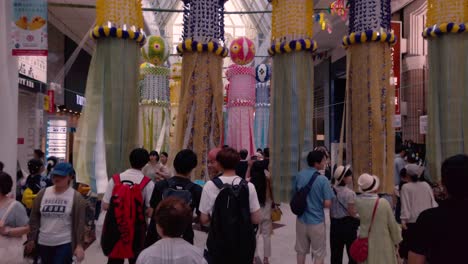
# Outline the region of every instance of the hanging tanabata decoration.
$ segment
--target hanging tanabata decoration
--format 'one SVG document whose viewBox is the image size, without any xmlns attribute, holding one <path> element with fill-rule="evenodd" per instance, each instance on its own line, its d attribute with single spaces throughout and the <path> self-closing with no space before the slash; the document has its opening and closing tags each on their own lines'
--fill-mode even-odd
<svg viewBox="0 0 468 264">
<path fill-rule="evenodd" d="M 254 132 L 255 144 L 257 148 L 264 148 L 268 147 L 269 124 L 270 114 L 270 82 L 271 70 L 269 65 L 265 64 L 261 64 L 256 67 L 256 78 L 257 82 L 256 87 L 256 98 L 255 111 L 254 128 Z"/>
<path fill-rule="evenodd" d="M 171 68 L 170 81 L 169 85 L 170 89 L 171 114 L 170 140 L 170 145 L 172 149 L 175 144 L 175 129 L 179 108 L 180 95 L 181 87 L 181 76 L 182 64 L 179 62 L 175 62 L 177 63 L 172 64 Z"/>
<path fill-rule="evenodd" d="M 428 54 L 429 70 L 429 78 L 427 95 L 428 126 L 427 137 L 427 156 L 429 174 L 434 181 L 440 181 L 441 166 L 444 159 L 457 154 L 468 154 L 468 95 L 467 91 L 468 75 L 468 32 L 467 28 L 468 14 L 468 0 L 428 0 L 427 27 L 423 33 L 423 37 L 428 39 L 429 50 Z"/>
<path fill-rule="evenodd" d="M 91 61 L 86 88 L 86 97 L 87 103 L 78 125 L 74 146 L 74 163 L 77 177 L 77 181 L 90 185 L 95 193 L 104 193 L 109 177 L 124 170 L 130 166 L 128 156 L 132 149 L 138 146 L 138 99 L 139 95 L 138 82 L 139 49 L 145 42 L 145 35 L 143 31 L 143 17 L 140 0 L 110 0 L 96 2 L 96 26 L 90 33 L 92 38 L 97 39 L 96 48 Z"/>
<path fill-rule="evenodd" d="M 242 37 L 232 41 L 230 48 L 230 54 L 232 61 L 236 63 L 230 66 L 226 72 L 226 76 L 229 82 L 229 90 L 227 106 L 227 114 L 228 118 L 227 125 L 227 129 L 226 144 L 238 150 L 246 149 L 251 156 L 256 149 L 254 144 L 253 121 L 254 117 L 255 95 L 255 71 L 253 67 L 245 66 L 241 66 L 249 63 L 254 59 L 255 53 L 255 47 L 252 41 L 248 38 Z"/>
<path fill-rule="evenodd" d="M 182 84 L 180 97 L 179 112 L 177 120 L 176 131 L 175 151 L 185 148 L 191 149 L 197 154 L 199 162 L 194 174 L 196 179 L 207 179 L 208 174 L 207 161 L 207 156 L 209 149 L 219 146 L 222 132 L 222 105 L 223 101 L 222 66 L 223 57 L 228 56 L 228 49 L 224 47 L 224 0 L 184 0 L 184 19 L 183 42 L 178 45 L 177 50 L 183 56 L 182 63 Z"/>
<path fill-rule="evenodd" d="M 307 0 L 272 0 L 272 45 L 269 50 L 269 54 L 273 56 L 272 77 L 270 129 L 271 165 L 273 184 L 275 191 L 275 196 L 284 201 L 288 201 L 290 197 L 292 179 L 299 170 L 306 167 L 306 156 L 313 148 L 312 122 L 313 118 L 313 88 L 314 65 L 311 53 L 316 50 L 317 44 L 312 40 L 314 19 L 314 12 L 313 1 Z"/>
<path fill-rule="evenodd" d="M 391 31 L 390 24 L 391 13 L 390 8 L 390 0 L 358 0 L 350 2 L 349 35 L 344 37 L 343 44 L 347 49 L 348 68 L 346 106 L 346 127 L 347 157 L 351 157 L 354 174 L 370 173 L 380 178 L 380 191 L 390 194 L 393 190 L 393 167 L 395 134 L 392 123 L 395 112 L 394 101 L 394 87 L 390 85 L 391 61 L 391 45 L 396 41 L 395 36 Z"/>
<path fill-rule="evenodd" d="M 146 43 L 141 50 L 143 58 L 147 61 L 140 66 L 140 97 L 139 120 L 139 144 L 148 150 L 164 151 L 169 152 L 169 132 L 171 124 L 169 84 L 169 79 L 170 69 L 161 65 L 167 60 L 169 53 L 169 47 L 165 39 L 160 36 L 149 36 Z"/>
</svg>

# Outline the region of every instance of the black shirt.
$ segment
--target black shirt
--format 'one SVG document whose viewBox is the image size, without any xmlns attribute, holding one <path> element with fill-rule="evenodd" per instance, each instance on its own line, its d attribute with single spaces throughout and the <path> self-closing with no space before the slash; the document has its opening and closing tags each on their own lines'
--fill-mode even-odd
<svg viewBox="0 0 468 264">
<path fill-rule="evenodd" d="M 172 186 L 177 186 L 184 187 L 191 182 L 190 179 L 178 176 L 175 176 L 169 179 L 157 182 L 155 185 L 152 196 L 150 202 L 151 208 L 156 209 L 158 205 L 162 200 L 162 195 L 165 189 L 169 187 L 169 183 Z M 199 215 L 198 209 L 201 197 L 202 191 L 202 187 L 196 184 L 194 184 L 189 190 L 192 196 L 192 203 L 191 205 L 192 209 L 196 211 L 197 215 Z M 147 247 L 151 245 L 155 242 L 159 240 L 160 238 L 156 231 L 156 224 L 152 217 L 149 225 L 145 245 Z M 194 234 L 193 229 L 191 224 L 190 226 L 186 231 L 183 236 L 184 240 L 185 240 L 193 245 Z"/>
<path fill-rule="evenodd" d="M 431 264 L 465 263 L 466 255 L 466 251 L 468 248 L 468 201 L 462 201 L 448 200 L 443 202 L 436 208 L 429 209 L 421 213 L 417 220 L 414 229 L 414 233 L 409 242 L 410 250 L 415 253 L 426 256 L 426 260 Z"/>
<path fill-rule="evenodd" d="M 240 176 L 243 179 L 245 179 L 247 170 L 248 168 L 248 162 L 243 160 L 241 160 L 238 164 L 236 168 L 236 175 Z"/>
</svg>

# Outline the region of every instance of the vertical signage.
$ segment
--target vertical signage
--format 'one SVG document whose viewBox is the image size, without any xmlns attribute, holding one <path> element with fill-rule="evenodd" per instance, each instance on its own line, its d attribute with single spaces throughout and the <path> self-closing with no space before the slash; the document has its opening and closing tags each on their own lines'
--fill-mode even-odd
<svg viewBox="0 0 468 264">
<path fill-rule="evenodd" d="M 402 21 L 391 21 L 391 28 L 397 39 L 397 42 L 393 45 L 392 50 L 392 57 L 393 65 L 392 69 L 393 75 L 393 83 L 395 87 L 395 115 L 401 115 L 401 110 L 400 108 L 401 104 L 400 100 L 401 96 L 400 94 L 401 80 L 401 60 L 402 62 L 401 53 L 401 41 Z"/>
<path fill-rule="evenodd" d="M 46 143 L 46 157 L 54 156 L 61 160 L 66 160 L 67 150 L 67 120 L 50 120 L 47 122 Z"/>
<path fill-rule="evenodd" d="M 17 56 L 47 56 L 48 51 L 47 46 L 48 41 L 47 38 L 47 0 L 13 0 L 12 8 L 13 8 L 11 27 L 12 55 Z"/>
<path fill-rule="evenodd" d="M 56 112 L 54 110 L 55 105 L 54 92 L 53 90 L 49 90 L 47 92 L 48 102 L 48 104 L 49 102 L 47 111 L 50 113 Z"/>
</svg>

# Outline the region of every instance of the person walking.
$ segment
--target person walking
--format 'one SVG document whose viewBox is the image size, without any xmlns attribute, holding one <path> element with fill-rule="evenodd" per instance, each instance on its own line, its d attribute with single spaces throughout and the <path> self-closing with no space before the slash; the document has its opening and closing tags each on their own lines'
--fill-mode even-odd
<svg viewBox="0 0 468 264">
<path fill-rule="evenodd" d="M 463 263 L 466 258 L 466 250 L 468 247 L 467 236 L 468 238 L 468 228 L 467 224 L 468 220 L 468 156 L 463 154 L 450 157 L 442 163 L 441 172 L 442 183 L 448 194 L 448 199 L 440 203 L 438 207 L 425 210 L 420 214 L 414 226 L 414 235 L 409 242 L 409 264 L 422 264 L 429 263 L 434 264 Z"/>
<path fill-rule="evenodd" d="M 248 151 L 245 149 L 243 149 L 239 151 L 240 157 L 241 159 L 236 168 L 236 174 L 241 177 L 241 178 L 246 179 L 246 175 L 248 167 L 248 163 L 247 159 L 248 155 Z"/>
<path fill-rule="evenodd" d="M 296 242 L 295 249 L 297 253 L 297 264 L 304 264 L 306 259 L 306 255 L 311 252 L 311 257 L 315 264 L 323 264 L 326 256 L 326 233 L 324 208 L 329 208 L 331 205 L 331 200 L 335 197 L 331 188 L 329 180 L 324 176 L 319 173 L 323 171 L 326 165 L 327 159 L 324 152 L 316 150 L 309 153 L 307 157 L 307 162 L 309 167 L 300 171 L 293 180 L 293 192 L 295 193 L 308 184 L 312 177 L 316 178 L 307 197 L 307 206 L 305 211 L 302 215 L 297 217 L 296 224 Z"/>
<path fill-rule="evenodd" d="M 424 169 L 416 164 L 407 164 L 405 168 L 407 176 L 411 180 L 407 184 L 403 185 L 400 193 L 401 199 L 401 221 L 403 241 L 400 245 L 399 253 L 402 258 L 407 259 L 408 257 L 408 243 L 414 236 L 413 232 L 414 225 L 421 212 L 434 207 L 438 206 L 435 200 L 432 189 L 427 182 L 419 181 Z"/>
<path fill-rule="evenodd" d="M 348 186 L 353 182 L 352 172 L 350 166 L 338 166 L 334 173 L 335 185 L 333 188 L 335 196 L 332 200 L 330 211 L 331 221 L 330 234 L 331 264 L 343 264 L 343 249 L 345 247 L 349 257 L 350 255 L 350 246 L 356 238 L 357 230 L 359 226 L 359 220 L 356 213 L 355 204 L 356 194 Z M 356 263 L 350 256 L 349 259 L 349 263 L 354 264 Z"/>
<path fill-rule="evenodd" d="M 37 245 L 41 263 L 48 264 L 71 264 L 74 255 L 78 261 L 83 261 L 85 254 L 84 249 L 85 217 L 87 202 L 82 198 L 81 194 L 74 190 L 71 185 L 73 180 L 74 170 L 71 164 L 67 163 L 58 163 L 51 173 L 53 185 L 39 192 L 34 202 L 29 223 L 30 229 L 26 246 L 26 251 L 31 252 Z"/>
<path fill-rule="evenodd" d="M 257 196 L 255 187 L 252 183 L 248 183 L 235 173 L 235 169 L 240 160 L 240 156 L 238 152 L 232 148 L 227 147 L 220 150 L 216 157 L 216 164 L 219 166 L 218 171 L 222 171 L 223 174 L 206 183 L 203 189 L 199 208 L 200 214 L 200 222 L 204 225 L 210 224 L 210 230 L 208 236 L 205 257 L 210 264 L 217 264 L 252 263 L 255 251 L 255 235 L 253 225 L 260 223 L 261 219 L 260 205 Z"/>
<path fill-rule="evenodd" d="M 151 151 L 149 154 L 149 161 L 141 170 L 143 174 L 144 175 L 148 177 L 153 181 L 158 181 L 162 179 L 163 178 L 159 176 L 159 174 L 161 167 L 160 160 L 160 156 L 158 152 L 156 151 Z"/>
<path fill-rule="evenodd" d="M 160 157 L 160 168 L 158 173 L 157 174 L 158 178 L 162 179 L 168 179 L 172 176 L 169 167 L 167 166 L 168 158 L 168 153 L 166 152 L 161 152 Z"/>
<path fill-rule="evenodd" d="M 202 250 L 194 246 L 185 240 L 181 238 L 192 223 L 192 208 L 182 199 L 175 197 L 170 197 L 160 202 L 155 212 L 154 219 L 157 224 L 155 227 L 161 239 L 146 249 L 141 252 L 136 263 L 141 264 L 165 263 L 170 264 L 205 264 L 207 263 L 203 256 Z"/>
<path fill-rule="evenodd" d="M 271 237 L 273 229 L 272 224 L 271 213 L 273 205 L 273 196 L 271 184 L 270 175 L 268 172 L 268 167 L 265 167 L 265 163 L 262 161 L 249 161 L 248 168 L 246 174 L 247 178 L 249 178 L 251 183 L 255 186 L 259 203 L 261 207 L 261 221 L 259 225 L 259 229 L 257 233 L 257 241 L 260 234 L 263 239 L 263 264 L 268 264 L 271 256 Z"/>
<path fill-rule="evenodd" d="M 0 172 L 0 256 L 2 263 L 17 264 L 21 264 L 25 263 L 23 255 L 23 241 L 22 237 L 29 232 L 29 220 L 25 209 L 23 205 L 14 199 L 8 197 L 13 187 L 13 181 L 10 175 L 4 172 Z"/>
<path fill-rule="evenodd" d="M 114 175 L 110 180 L 102 200 L 102 206 L 103 210 L 107 211 L 106 215 L 101 243 L 104 252 L 108 258 L 108 264 L 123 264 L 126 258 L 130 264 L 135 263 L 139 253 L 143 250 L 144 246 L 147 225 L 146 219 L 152 216 L 152 209 L 150 205 L 150 201 L 154 187 L 154 183 L 147 177 L 142 172 L 143 167 L 148 163 L 150 156 L 147 150 L 140 148 L 136 148 L 130 153 L 129 158 L 131 168 L 119 174 Z M 132 231 L 120 234 L 118 230 L 130 230 Z M 126 221 L 117 221 L 117 218 L 124 218 Z"/>
<path fill-rule="evenodd" d="M 363 193 L 356 198 L 355 205 L 360 218 L 360 226 L 358 236 L 361 238 L 368 237 L 368 256 L 366 261 L 362 262 L 364 264 L 397 264 L 397 246 L 401 241 L 401 230 L 394 217 L 392 209 L 389 202 L 383 198 L 379 198 L 378 193 L 380 182 L 378 177 L 364 173 L 359 177 L 358 182 L 359 190 Z"/>
<path fill-rule="evenodd" d="M 404 159 L 406 155 L 406 151 L 403 145 L 398 145 L 395 150 L 394 169 L 394 185 L 397 186 L 400 184 L 400 174 L 401 170 L 405 167 L 406 163 L 405 159 Z"/>
<path fill-rule="evenodd" d="M 198 210 L 202 191 L 202 187 L 190 181 L 193 169 L 197 166 L 197 156 L 192 150 L 187 149 L 179 151 L 176 156 L 173 163 L 176 174 L 172 178 L 162 181 L 156 182 L 150 203 L 152 208 L 156 209 L 163 200 L 173 196 L 182 197 L 187 200 L 188 204 L 192 209 L 192 214 L 194 211 L 198 215 L 200 214 Z M 156 226 L 155 217 L 152 217 L 148 230 L 146 241 L 146 245 L 148 246 L 159 240 L 161 238 L 156 231 Z M 194 242 L 194 233 L 191 223 L 183 233 L 183 238 L 192 245 Z"/>
</svg>

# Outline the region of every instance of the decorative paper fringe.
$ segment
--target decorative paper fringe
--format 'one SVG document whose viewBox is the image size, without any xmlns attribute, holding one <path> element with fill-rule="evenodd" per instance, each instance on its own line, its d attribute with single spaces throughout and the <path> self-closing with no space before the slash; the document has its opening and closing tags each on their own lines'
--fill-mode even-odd
<svg viewBox="0 0 468 264">
<path fill-rule="evenodd" d="M 429 47 L 429 76 L 427 100 L 428 120 L 427 149 L 426 155 L 428 163 L 430 177 L 437 182 L 442 178 L 440 174 L 442 162 L 449 157 L 458 154 L 468 154 L 468 95 L 466 86 L 468 82 L 468 62 L 466 59 L 468 55 L 468 34 L 454 35 L 450 34 L 428 41 Z"/>
<path fill-rule="evenodd" d="M 273 71 L 271 85 L 271 105 L 270 126 L 271 168 L 275 197 L 282 201 L 289 201 L 292 188 L 292 181 L 299 170 L 306 167 L 306 158 L 308 153 L 313 150 L 313 137 L 312 133 L 313 129 L 312 118 L 313 120 L 314 99 L 313 90 L 309 87 L 313 86 L 314 66 L 312 57 L 306 51 L 278 55 L 273 58 Z"/>
<path fill-rule="evenodd" d="M 121 172 L 130 166 L 128 156 L 132 149 L 138 146 L 137 142 L 138 110 L 138 69 L 139 47 L 136 42 L 129 40 L 115 41 L 111 39 L 103 39 L 98 42 L 91 63 L 88 76 L 86 92 L 87 105 L 79 122 L 74 144 L 74 163 L 77 177 L 77 181 L 91 185 L 94 192 L 103 193 L 107 185 L 108 176 Z"/>
<path fill-rule="evenodd" d="M 178 117 L 176 121 L 176 129 L 175 152 L 185 148 L 192 149 L 197 155 L 199 164 L 195 171 L 194 177 L 197 179 L 208 179 L 207 164 L 207 154 L 210 149 L 220 145 L 221 141 L 222 125 L 223 84 L 222 83 L 222 58 L 212 53 L 187 53 L 183 55 L 182 78 L 182 86 L 181 91 Z"/>
<path fill-rule="evenodd" d="M 379 177 L 381 184 L 380 192 L 392 193 L 393 188 L 394 130 L 392 126 L 394 111 L 394 87 L 390 86 L 391 52 L 390 46 L 385 43 L 367 43 L 348 47 L 351 55 L 349 78 L 348 101 L 347 101 L 349 113 L 347 122 L 348 150 L 351 154 L 354 174 L 358 176 L 363 173 L 369 173 Z M 354 177 L 356 182 L 358 177 Z"/>
</svg>

